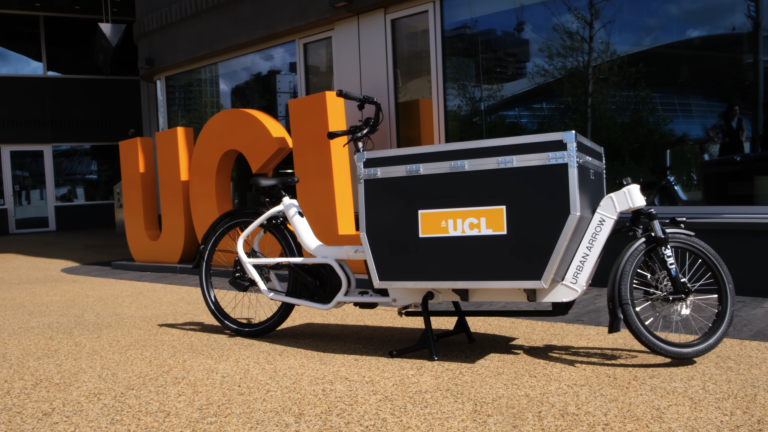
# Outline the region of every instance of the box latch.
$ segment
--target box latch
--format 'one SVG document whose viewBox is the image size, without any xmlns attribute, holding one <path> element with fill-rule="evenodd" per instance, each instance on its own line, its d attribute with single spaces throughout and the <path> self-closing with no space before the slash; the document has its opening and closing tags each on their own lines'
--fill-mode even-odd
<svg viewBox="0 0 768 432">
<path fill-rule="evenodd" d="M 547 160 L 548 164 L 559 163 L 566 163 L 567 152 L 558 152 L 556 153 L 548 153 Z"/>
<path fill-rule="evenodd" d="M 422 165 L 418 164 L 420 165 L 410 165 L 406 166 L 406 175 L 417 175 L 422 174 Z"/>
<path fill-rule="evenodd" d="M 453 171 L 464 171 L 468 170 L 467 161 L 455 161 L 450 163 L 450 170 Z"/>
<path fill-rule="evenodd" d="M 515 158 L 510 156 L 511 157 L 507 157 L 499 158 L 497 159 L 499 168 L 500 167 L 514 167 L 515 163 Z"/>
<path fill-rule="evenodd" d="M 378 169 L 364 169 L 363 172 L 363 179 L 380 178 L 380 170 Z"/>
</svg>

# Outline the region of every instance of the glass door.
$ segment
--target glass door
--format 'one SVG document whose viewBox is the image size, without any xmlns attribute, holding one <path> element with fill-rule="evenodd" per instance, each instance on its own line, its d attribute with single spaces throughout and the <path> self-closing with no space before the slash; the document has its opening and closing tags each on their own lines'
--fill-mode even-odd
<svg viewBox="0 0 768 432">
<path fill-rule="evenodd" d="M 5 203 L 9 210 L 10 232 L 14 233 L 56 230 L 53 205 L 53 194 L 51 152 L 50 147 L 26 147 L 4 147 L 2 157 L 5 195 Z"/>
<path fill-rule="evenodd" d="M 439 142 L 437 75 L 434 6 L 430 3 L 387 15 L 387 53 L 388 57 L 390 98 L 394 103 L 390 104 L 390 115 L 395 121 L 391 122 L 392 134 L 396 139 L 397 147 L 411 147 L 435 144 Z"/>
</svg>

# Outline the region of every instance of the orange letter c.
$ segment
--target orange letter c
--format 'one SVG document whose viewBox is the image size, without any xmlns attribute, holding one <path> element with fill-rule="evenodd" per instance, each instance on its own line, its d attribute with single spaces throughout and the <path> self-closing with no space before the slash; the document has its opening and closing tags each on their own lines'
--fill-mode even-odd
<svg viewBox="0 0 768 432">
<path fill-rule="evenodd" d="M 191 209 L 197 238 L 201 240 L 208 228 L 220 215 L 233 208 L 231 194 L 231 176 L 233 165 L 238 153 L 242 153 L 249 163 L 255 174 L 259 173 L 266 174 L 273 170 L 281 160 L 291 152 L 292 144 L 291 137 L 279 122 L 263 112 L 243 109 L 230 109 L 218 113 L 207 122 L 197 140 L 191 165 L 190 194 L 192 198 Z"/>
</svg>

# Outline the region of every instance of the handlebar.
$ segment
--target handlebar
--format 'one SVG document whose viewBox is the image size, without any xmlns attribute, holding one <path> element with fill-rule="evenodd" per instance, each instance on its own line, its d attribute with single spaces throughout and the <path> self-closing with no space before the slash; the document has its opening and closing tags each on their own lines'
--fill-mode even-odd
<svg viewBox="0 0 768 432">
<path fill-rule="evenodd" d="M 353 125 L 347 130 L 327 132 L 327 139 L 332 140 L 344 136 L 353 135 L 347 143 L 354 142 L 355 153 L 364 152 L 364 142 L 370 139 L 370 136 L 377 132 L 382 120 L 382 112 L 381 105 L 376 98 L 369 96 L 361 95 L 343 90 L 337 90 L 336 95 L 342 99 L 353 101 L 358 103 L 357 107 L 362 112 L 366 105 L 373 105 L 375 108 L 374 118 L 369 117 L 362 121 L 362 125 Z"/>
<path fill-rule="evenodd" d="M 331 140 L 344 136 L 348 136 L 352 133 L 348 130 L 344 130 L 340 131 L 330 131 L 327 133 L 327 137 L 330 141 Z"/>
<path fill-rule="evenodd" d="M 360 103 L 371 104 L 377 102 L 376 98 L 368 96 L 362 95 L 347 91 L 343 90 L 336 90 L 337 97 L 343 98 L 343 99 L 352 101 Z"/>
</svg>

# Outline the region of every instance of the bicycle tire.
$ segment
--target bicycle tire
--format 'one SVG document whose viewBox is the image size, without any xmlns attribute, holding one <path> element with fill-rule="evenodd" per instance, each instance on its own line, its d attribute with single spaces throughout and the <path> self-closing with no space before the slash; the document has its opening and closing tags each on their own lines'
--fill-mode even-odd
<svg viewBox="0 0 768 432">
<path fill-rule="evenodd" d="M 265 335 L 277 329 L 288 319 L 294 308 L 293 304 L 269 300 L 244 272 L 237 272 L 233 260 L 237 256 L 236 245 L 240 234 L 261 215 L 253 212 L 244 212 L 232 215 L 219 223 L 206 243 L 202 253 L 202 262 L 200 274 L 200 285 L 204 300 L 209 311 L 219 324 L 226 329 L 238 335 L 246 337 L 257 337 Z M 304 256 L 293 233 L 283 225 L 271 224 L 262 225 L 263 234 L 253 233 L 246 242 L 249 257 L 275 257 L 279 256 L 292 257 Z M 267 284 L 268 288 L 283 292 L 278 286 L 282 287 L 287 295 L 294 295 L 297 289 L 295 278 L 286 271 L 279 274 L 257 266 L 257 270 Z M 259 245 L 249 244 L 259 237 Z M 273 277 L 278 279 L 281 284 L 274 284 Z"/>
<path fill-rule="evenodd" d="M 694 292 L 684 300 L 668 300 L 672 288 L 655 252 L 659 249 L 654 241 L 648 239 L 630 255 L 620 273 L 619 299 L 626 327 L 639 342 L 653 353 L 673 359 L 690 359 L 702 356 L 714 349 L 724 338 L 733 320 L 735 297 L 733 281 L 722 259 L 704 242 L 692 236 L 680 234 L 669 234 L 669 243 L 675 257 L 679 273 L 687 279 Z"/>
</svg>

